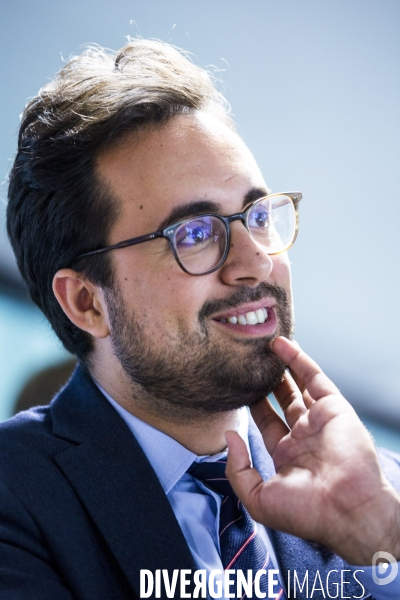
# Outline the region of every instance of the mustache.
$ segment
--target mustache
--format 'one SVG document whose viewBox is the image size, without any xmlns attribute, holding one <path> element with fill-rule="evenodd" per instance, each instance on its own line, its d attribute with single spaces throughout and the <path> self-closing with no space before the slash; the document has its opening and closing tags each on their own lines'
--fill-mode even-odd
<svg viewBox="0 0 400 600">
<path fill-rule="evenodd" d="M 236 307 L 242 303 L 255 302 L 260 300 L 267 296 L 275 298 L 280 309 L 285 310 L 289 309 L 290 305 L 287 292 L 282 286 L 262 282 L 255 288 L 248 286 L 244 286 L 240 288 L 228 298 L 211 300 L 206 301 L 199 312 L 199 321 L 204 324 L 205 319 L 211 316 L 215 313 Z"/>
</svg>

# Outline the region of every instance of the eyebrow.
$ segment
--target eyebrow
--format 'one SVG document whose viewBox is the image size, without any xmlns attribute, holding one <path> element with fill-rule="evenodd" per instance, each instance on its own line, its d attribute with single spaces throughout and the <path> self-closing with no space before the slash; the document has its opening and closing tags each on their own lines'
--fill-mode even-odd
<svg viewBox="0 0 400 600">
<path fill-rule="evenodd" d="M 174 207 L 167 217 L 158 225 L 158 230 L 163 230 L 172 224 L 189 217 L 207 213 L 220 214 L 221 209 L 221 205 L 217 202 L 206 200 L 195 200 L 197 201 L 188 202 Z M 265 188 L 251 188 L 244 197 L 242 205 L 243 209 L 250 203 L 271 193 Z"/>
<path fill-rule="evenodd" d="M 272 192 L 266 188 L 260 187 L 254 187 L 256 188 L 251 188 L 244 198 L 243 207 L 244 208 L 250 203 L 261 198 L 266 196 Z"/>
</svg>

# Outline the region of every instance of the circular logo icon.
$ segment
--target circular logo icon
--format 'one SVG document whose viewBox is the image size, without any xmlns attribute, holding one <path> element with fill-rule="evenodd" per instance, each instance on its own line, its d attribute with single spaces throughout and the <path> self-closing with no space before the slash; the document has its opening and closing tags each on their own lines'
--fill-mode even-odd
<svg viewBox="0 0 400 600">
<path fill-rule="evenodd" d="M 390 553 L 383 551 L 379 551 L 374 554 L 372 561 L 372 565 L 374 568 L 372 573 L 373 581 L 378 585 L 386 585 L 390 583 L 394 580 L 398 573 L 398 564 L 396 560 Z M 376 563 L 380 559 L 384 559 L 384 562 Z"/>
</svg>

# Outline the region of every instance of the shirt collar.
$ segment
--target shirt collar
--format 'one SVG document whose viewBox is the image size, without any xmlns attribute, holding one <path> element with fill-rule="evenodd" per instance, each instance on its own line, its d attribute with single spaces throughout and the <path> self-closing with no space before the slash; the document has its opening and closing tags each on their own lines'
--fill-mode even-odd
<svg viewBox="0 0 400 600">
<path fill-rule="evenodd" d="M 226 451 L 212 456 L 198 456 L 183 446 L 179 442 L 133 415 L 119 404 L 95 381 L 98 388 L 123 419 L 142 448 L 157 476 L 166 495 L 186 472 L 193 462 L 210 461 L 217 460 L 226 455 Z M 239 410 L 239 419 L 237 431 L 245 442 L 249 451 L 248 438 L 248 412 L 245 407 Z"/>
</svg>

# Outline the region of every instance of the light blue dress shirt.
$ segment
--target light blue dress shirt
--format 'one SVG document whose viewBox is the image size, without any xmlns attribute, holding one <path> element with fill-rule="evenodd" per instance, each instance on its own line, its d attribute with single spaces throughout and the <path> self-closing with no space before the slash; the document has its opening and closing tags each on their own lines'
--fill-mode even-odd
<svg viewBox="0 0 400 600">
<path fill-rule="evenodd" d="M 96 383 L 100 390 L 126 423 L 141 446 L 156 474 L 174 512 L 198 568 L 206 570 L 208 576 L 212 570 L 224 571 L 219 552 L 219 514 L 221 503 L 221 497 L 186 472 L 193 462 L 215 461 L 227 456 L 226 451 L 212 456 L 198 456 L 184 447 L 174 439 L 144 422 L 127 411 Z M 386 585 L 377 585 L 373 579 L 373 567 L 348 566 L 353 570 L 358 570 L 357 578 L 376 600 L 400 600 L 400 572 L 393 582 Z M 279 570 L 278 562 L 268 534 L 268 528 L 258 524 L 258 532 L 265 544 L 275 568 Z M 240 416 L 238 432 L 248 447 L 248 412 L 246 408 L 240 410 Z M 280 572 L 279 577 L 282 584 Z"/>
</svg>

